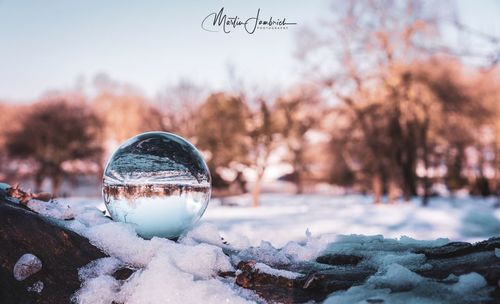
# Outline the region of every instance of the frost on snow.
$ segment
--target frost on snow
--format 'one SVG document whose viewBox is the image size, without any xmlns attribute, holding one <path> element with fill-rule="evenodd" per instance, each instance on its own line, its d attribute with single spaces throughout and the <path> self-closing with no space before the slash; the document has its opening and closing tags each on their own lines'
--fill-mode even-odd
<svg viewBox="0 0 500 304">
<path fill-rule="evenodd" d="M 113 222 L 96 208 L 97 204 L 81 200 L 70 204 L 75 220 L 60 223 L 84 236 L 110 256 L 90 263 L 78 271 L 83 287 L 72 296 L 74 301 L 80 303 L 201 303 L 232 303 L 263 302 L 257 295 L 236 285 L 233 280 L 220 277 L 217 273 L 235 271 L 234 266 L 240 261 L 253 260 L 258 271 L 288 278 L 297 278 L 300 274 L 280 269 L 282 265 L 314 260 L 322 254 L 352 254 L 363 257 L 362 263 L 376 271 L 364 284 L 331 294 L 326 303 L 361 303 L 381 301 L 385 303 L 440 303 L 444 302 L 475 303 L 486 298 L 489 290 L 484 278 L 476 273 L 448 277 L 444 280 L 434 280 L 420 276 L 417 272 L 429 269 L 425 255 L 411 252 L 410 249 L 447 245 L 449 240 L 420 241 L 407 237 L 392 239 L 381 236 L 341 235 L 354 233 L 366 228 L 365 233 L 382 233 L 392 237 L 414 232 L 421 237 L 443 236 L 470 241 L 469 237 L 481 236 L 484 231 L 478 218 L 485 218 L 497 228 L 498 214 L 492 219 L 488 206 L 456 207 L 450 204 L 432 205 L 426 209 L 407 204 L 399 206 L 376 206 L 353 202 L 330 202 L 305 196 L 299 201 L 293 197 L 286 197 L 291 203 L 283 207 L 283 198 L 276 197 L 276 206 L 269 200 L 259 208 L 209 206 L 206 218 L 175 242 L 160 238 L 145 240 L 137 236 L 131 224 Z M 124 282 L 111 276 L 115 271 L 124 267 L 135 269 L 135 273 Z M 304 233 L 309 226 L 311 231 Z"/>
<path fill-rule="evenodd" d="M 21 256 L 14 266 L 13 270 L 13 274 L 16 280 L 22 281 L 41 270 L 42 268 L 42 263 L 40 259 L 32 254 L 28 253 Z"/>
</svg>

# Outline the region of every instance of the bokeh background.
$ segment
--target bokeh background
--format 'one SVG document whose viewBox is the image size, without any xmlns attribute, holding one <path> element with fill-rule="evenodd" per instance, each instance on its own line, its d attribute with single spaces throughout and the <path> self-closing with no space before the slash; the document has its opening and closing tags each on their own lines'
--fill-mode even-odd
<svg viewBox="0 0 500 304">
<path fill-rule="evenodd" d="M 257 240 L 274 228 L 277 242 L 298 235 L 311 226 L 317 232 L 407 234 L 423 238 L 443 236 L 460 239 L 497 235 L 500 231 L 500 125 L 500 3 L 496 1 L 257 1 L 236 3 L 227 1 L 152 1 L 145 3 L 133 1 L 0 1 L 0 180 L 36 191 L 48 191 L 59 197 L 99 197 L 105 161 L 121 142 L 141 132 L 161 129 L 186 137 L 202 151 L 212 173 L 216 211 L 209 210 L 207 217 L 227 230 L 247 231 L 248 238 Z M 263 15 L 298 23 L 285 29 L 258 31 L 252 35 L 236 28 L 230 34 L 206 32 L 200 27 L 203 17 L 224 7 L 228 15 L 250 18 L 260 8 Z"/>
</svg>

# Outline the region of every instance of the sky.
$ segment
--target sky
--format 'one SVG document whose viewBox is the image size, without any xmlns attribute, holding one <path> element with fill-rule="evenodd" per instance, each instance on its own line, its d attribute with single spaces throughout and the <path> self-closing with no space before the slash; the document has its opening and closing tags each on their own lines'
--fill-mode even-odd
<svg viewBox="0 0 500 304">
<path fill-rule="evenodd" d="M 144 94 L 151 97 L 167 86 L 176 84 L 180 79 L 188 79 L 214 89 L 223 89 L 232 86 L 228 71 L 232 67 L 239 78 L 243 79 L 246 85 L 274 89 L 270 86 L 287 86 L 297 81 L 300 70 L 294 55 L 297 37 L 305 26 L 313 26 L 327 17 L 331 6 L 329 0 L 305 1 L 265 1 L 261 0 L 253 1 L 148 1 L 46 0 L 0 0 L 0 99 L 16 102 L 32 101 L 48 90 L 59 90 L 72 89 L 77 83 L 89 88 L 95 75 L 104 73 L 121 82 L 133 84 L 142 90 Z M 201 22 L 208 14 L 219 11 L 223 6 L 227 15 L 238 15 L 243 18 L 254 17 L 259 7 L 261 17 L 286 18 L 288 22 L 298 23 L 281 30 L 258 30 L 252 35 L 239 28 L 228 34 L 220 32 L 209 32 L 202 29 Z M 479 1 L 463 1 L 456 2 L 463 21 L 479 30 L 500 35 L 500 1 L 491 0 Z"/>
</svg>

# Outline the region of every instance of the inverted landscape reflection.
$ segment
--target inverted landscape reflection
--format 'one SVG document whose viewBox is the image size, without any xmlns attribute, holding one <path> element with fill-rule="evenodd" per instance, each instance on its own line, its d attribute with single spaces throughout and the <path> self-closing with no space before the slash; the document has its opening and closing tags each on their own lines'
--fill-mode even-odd
<svg viewBox="0 0 500 304">
<path fill-rule="evenodd" d="M 114 220 L 133 224 L 138 234 L 143 237 L 148 239 L 156 236 L 160 237 L 175 238 L 198 221 L 207 207 L 211 191 L 209 171 L 201 155 L 193 145 L 180 137 L 170 133 L 162 132 L 148 132 L 133 137 L 120 146 L 110 159 L 105 170 L 103 180 L 103 197 L 108 210 Z"/>
</svg>

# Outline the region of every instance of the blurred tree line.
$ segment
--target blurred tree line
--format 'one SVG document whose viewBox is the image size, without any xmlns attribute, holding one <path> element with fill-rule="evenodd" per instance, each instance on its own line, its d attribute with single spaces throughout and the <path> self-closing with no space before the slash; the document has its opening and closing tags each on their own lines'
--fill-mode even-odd
<svg viewBox="0 0 500 304">
<path fill-rule="evenodd" d="M 203 152 L 211 172 L 216 192 L 230 194 L 251 191 L 254 205 L 258 205 L 266 172 L 279 162 L 288 168 L 281 179 L 295 183 L 298 194 L 322 182 L 373 195 L 375 203 L 380 203 L 384 194 L 390 203 L 420 194 L 423 204 L 444 185 L 451 192 L 463 189 L 478 195 L 500 194 L 500 71 L 496 66 L 500 52 L 496 49 L 486 66 L 469 65 L 463 55 L 471 54 L 459 48 L 448 49 L 443 46 L 439 31 L 445 18 L 425 9 L 420 1 L 395 2 L 389 1 L 335 2 L 333 18 L 327 29 L 311 30 L 298 38 L 298 56 L 305 70 L 304 82 L 272 96 L 242 88 L 223 92 L 212 92 L 187 80 L 166 88 L 154 98 L 148 98 L 131 86 L 116 83 L 103 75 L 96 77 L 96 92 L 89 97 L 79 91 L 51 93 L 28 105 L 0 104 L 0 165 L 2 180 L 15 181 L 23 177 L 32 177 L 38 189 L 45 179 L 50 179 L 54 194 L 58 194 L 62 180 L 80 174 L 100 175 L 107 156 L 122 142 L 138 133 L 154 130 L 170 131 L 189 139 Z M 495 47 L 499 41 L 481 36 Z"/>
</svg>

